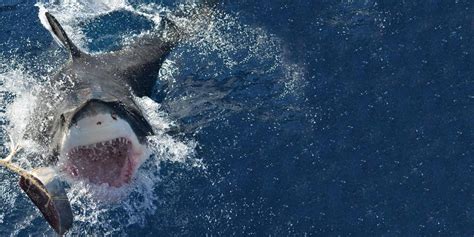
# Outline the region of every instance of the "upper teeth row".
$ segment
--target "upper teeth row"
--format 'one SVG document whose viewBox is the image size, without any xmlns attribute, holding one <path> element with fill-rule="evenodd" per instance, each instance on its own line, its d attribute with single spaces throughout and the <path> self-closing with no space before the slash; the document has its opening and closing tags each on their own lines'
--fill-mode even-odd
<svg viewBox="0 0 474 237">
<path fill-rule="evenodd" d="M 111 145 L 118 142 L 124 144 L 131 144 L 131 140 L 130 142 L 128 139 L 121 137 L 122 138 L 118 138 L 111 140 L 100 142 L 88 145 L 78 146 L 71 149 L 69 153 L 73 153 L 79 151 L 80 149 L 84 149 L 99 148 L 99 146 L 104 146 Z"/>
</svg>

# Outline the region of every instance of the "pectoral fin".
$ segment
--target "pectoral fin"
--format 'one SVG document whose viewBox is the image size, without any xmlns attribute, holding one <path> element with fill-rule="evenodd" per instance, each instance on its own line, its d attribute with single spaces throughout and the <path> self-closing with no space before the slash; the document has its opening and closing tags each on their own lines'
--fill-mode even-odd
<svg viewBox="0 0 474 237">
<path fill-rule="evenodd" d="M 32 201 L 38 208 L 50 225 L 57 233 L 61 235 L 63 234 L 72 227 L 73 217 L 71 207 L 64 188 L 64 184 L 53 169 L 49 168 L 41 168 L 35 170 L 29 175 L 21 175 L 19 185 Z"/>
</svg>

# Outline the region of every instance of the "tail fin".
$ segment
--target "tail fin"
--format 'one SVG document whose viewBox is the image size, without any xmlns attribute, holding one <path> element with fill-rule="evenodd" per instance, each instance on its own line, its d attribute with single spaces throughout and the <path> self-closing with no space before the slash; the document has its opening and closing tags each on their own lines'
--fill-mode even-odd
<svg viewBox="0 0 474 237">
<path fill-rule="evenodd" d="M 61 46 L 67 49 L 72 57 L 72 58 L 76 58 L 81 57 L 82 53 L 76 45 L 69 38 L 64 30 L 54 16 L 52 15 L 43 8 L 40 8 L 39 17 L 41 22 L 46 29 L 48 29 L 57 43 Z"/>
</svg>

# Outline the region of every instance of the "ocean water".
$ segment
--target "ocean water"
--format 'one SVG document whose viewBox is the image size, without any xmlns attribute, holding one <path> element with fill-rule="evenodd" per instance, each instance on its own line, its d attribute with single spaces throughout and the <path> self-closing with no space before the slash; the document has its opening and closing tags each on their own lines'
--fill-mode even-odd
<svg viewBox="0 0 474 237">
<path fill-rule="evenodd" d="M 15 140 L 27 149 L 14 160 L 24 168 L 36 167 L 28 152 L 44 149 L 22 139 L 36 99 L 37 88 L 68 59 L 39 22 L 38 11 L 42 7 L 55 15 L 75 43 L 86 52 L 95 53 L 117 50 L 138 35 L 153 31 L 163 15 L 171 16 L 193 36 L 178 46 L 167 58 L 157 78 L 154 95 L 137 99 L 157 133 L 148 140 L 154 155 L 144 163 L 127 191 L 128 197 L 119 203 L 105 204 L 92 199 L 87 184 L 72 185 L 68 194 L 75 215 L 74 226 L 67 235 L 156 236 L 228 236 L 232 235 L 289 236 L 474 236 L 474 141 L 473 6 L 469 0 L 435 1 L 323 1 L 317 0 L 221 1 L 209 21 L 187 21 L 173 14 L 191 1 L 151 0 L 2 0 L 0 4 L 0 40 L 1 142 L 3 154 L 8 154 L 10 140 Z M 17 184 L 17 176 L 0 169 L 0 235 L 24 236 L 55 235 Z"/>
</svg>

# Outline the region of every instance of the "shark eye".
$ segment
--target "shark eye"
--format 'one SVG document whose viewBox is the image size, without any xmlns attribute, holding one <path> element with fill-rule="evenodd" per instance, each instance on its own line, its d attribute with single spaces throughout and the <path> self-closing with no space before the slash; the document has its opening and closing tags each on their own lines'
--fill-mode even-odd
<svg viewBox="0 0 474 237">
<path fill-rule="evenodd" d="M 117 114 L 116 113 L 112 113 L 111 116 L 113 120 L 117 120 Z"/>
<path fill-rule="evenodd" d="M 66 121 L 65 118 L 65 117 L 62 113 L 60 116 L 61 125 L 64 125 Z"/>
</svg>

